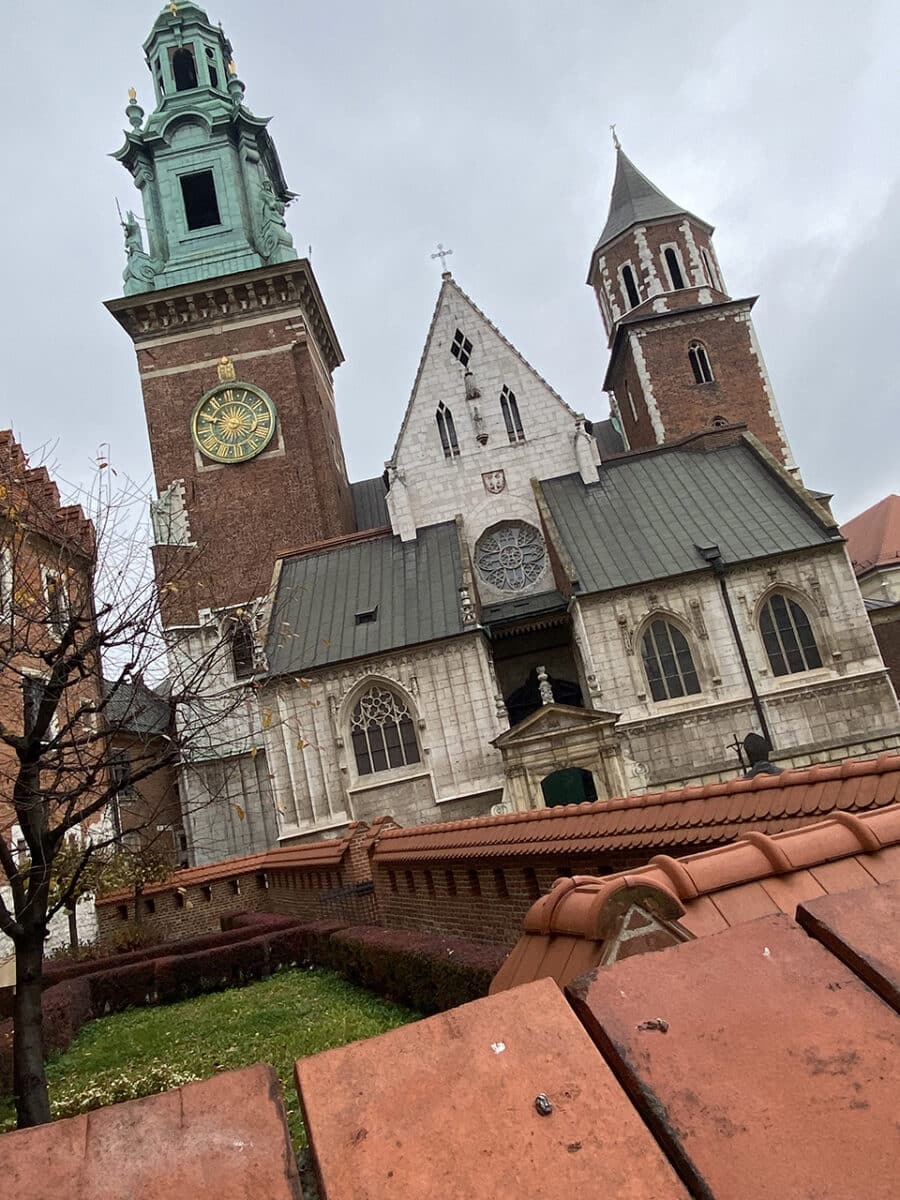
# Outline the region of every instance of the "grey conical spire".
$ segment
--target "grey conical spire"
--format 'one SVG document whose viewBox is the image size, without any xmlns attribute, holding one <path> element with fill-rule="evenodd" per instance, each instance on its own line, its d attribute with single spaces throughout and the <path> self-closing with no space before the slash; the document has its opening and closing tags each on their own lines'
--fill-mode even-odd
<svg viewBox="0 0 900 1200">
<path fill-rule="evenodd" d="M 595 249 L 599 250 L 633 225 L 672 216 L 691 214 L 666 196 L 634 165 L 621 148 L 617 146 L 617 164 L 608 217 Z M 706 222 L 698 221 L 704 228 L 711 229 Z"/>
</svg>

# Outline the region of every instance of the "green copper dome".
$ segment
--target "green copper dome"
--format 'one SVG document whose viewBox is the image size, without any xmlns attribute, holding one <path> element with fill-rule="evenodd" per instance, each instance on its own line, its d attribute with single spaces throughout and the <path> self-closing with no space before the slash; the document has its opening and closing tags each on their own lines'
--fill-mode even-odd
<svg viewBox="0 0 900 1200">
<path fill-rule="evenodd" d="M 124 276 L 125 294 L 136 294 L 253 269 L 298 258 L 283 215 L 294 194 L 287 187 L 266 118 L 257 117 L 244 105 L 244 88 L 232 59 L 232 48 L 221 27 L 212 25 L 205 11 L 196 4 L 172 2 L 158 17 L 143 48 L 154 86 L 155 107 L 148 117 L 134 95 L 125 111 L 132 128 L 126 132 L 125 145 L 114 155 L 130 172 L 142 197 L 146 244 L 140 218 L 130 211 L 123 220 L 127 261 Z"/>
</svg>

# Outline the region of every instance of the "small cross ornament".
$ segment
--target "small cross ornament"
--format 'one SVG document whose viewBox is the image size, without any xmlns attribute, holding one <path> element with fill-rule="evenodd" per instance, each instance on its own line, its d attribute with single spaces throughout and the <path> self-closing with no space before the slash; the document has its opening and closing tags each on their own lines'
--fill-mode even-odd
<svg viewBox="0 0 900 1200">
<path fill-rule="evenodd" d="M 442 272 L 446 272 L 446 264 L 445 259 L 453 254 L 453 249 L 445 249 L 440 241 L 437 246 L 437 251 L 431 254 L 431 259 L 441 259 L 442 268 Z"/>
</svg>

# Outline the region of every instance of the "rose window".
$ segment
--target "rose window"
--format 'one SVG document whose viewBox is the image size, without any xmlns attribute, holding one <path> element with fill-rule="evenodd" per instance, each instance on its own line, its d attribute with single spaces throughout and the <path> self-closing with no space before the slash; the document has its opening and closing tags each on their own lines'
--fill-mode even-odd
<svg viewBox="0 0 900 1200">
<path fill-rule="evenodd" d="M 501 591 L 519 591 L 528 587 L 539 579 L 545 568 L 546 555 L 543 541 L 537 529 L 523 523 L 506 523 L 485 533 L 476 545 L 475 562 L 480 576 L 490 585 Z"/>
</svg>

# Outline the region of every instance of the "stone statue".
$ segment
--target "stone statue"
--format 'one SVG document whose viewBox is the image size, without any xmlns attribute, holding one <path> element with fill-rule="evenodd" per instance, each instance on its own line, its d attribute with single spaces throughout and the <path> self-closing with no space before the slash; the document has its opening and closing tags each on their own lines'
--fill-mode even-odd
<svg viewBox="0 0 900 1200">
<path fill-rule="evenodd" d="M 744 774 L 744 778 L 752 778 L 760 774 L 769 774 L 774 775 L 782 773 L 782 769 L 769 761 L 772 748 L 766 738 L 756 733 L 750 733 L 744 738 L 743 745 L 750 766 Z"/>
<path fill-rule="evenodd" d="M 159 266 L 144 249 L 141 228 L 134 213 L 129 210 L 123 223 L 127 259 L 123 277 L 125 294 L 132 294 L 152 290 Z"/>
<path fill-rule="evenodd" d="M 291 236 L 287 230 L 284 216 L 286 205 L 276 194 L 270 180 L 264 178 L 259 185 L 260 217 L 259 249 L 262 256 L 269 261 L 281 261 L 285 258 L 293 257 L 292 253 L 285 255 L 280 254 L 281 247 L 292 252 L 293 244 Z"/>
</svg>

